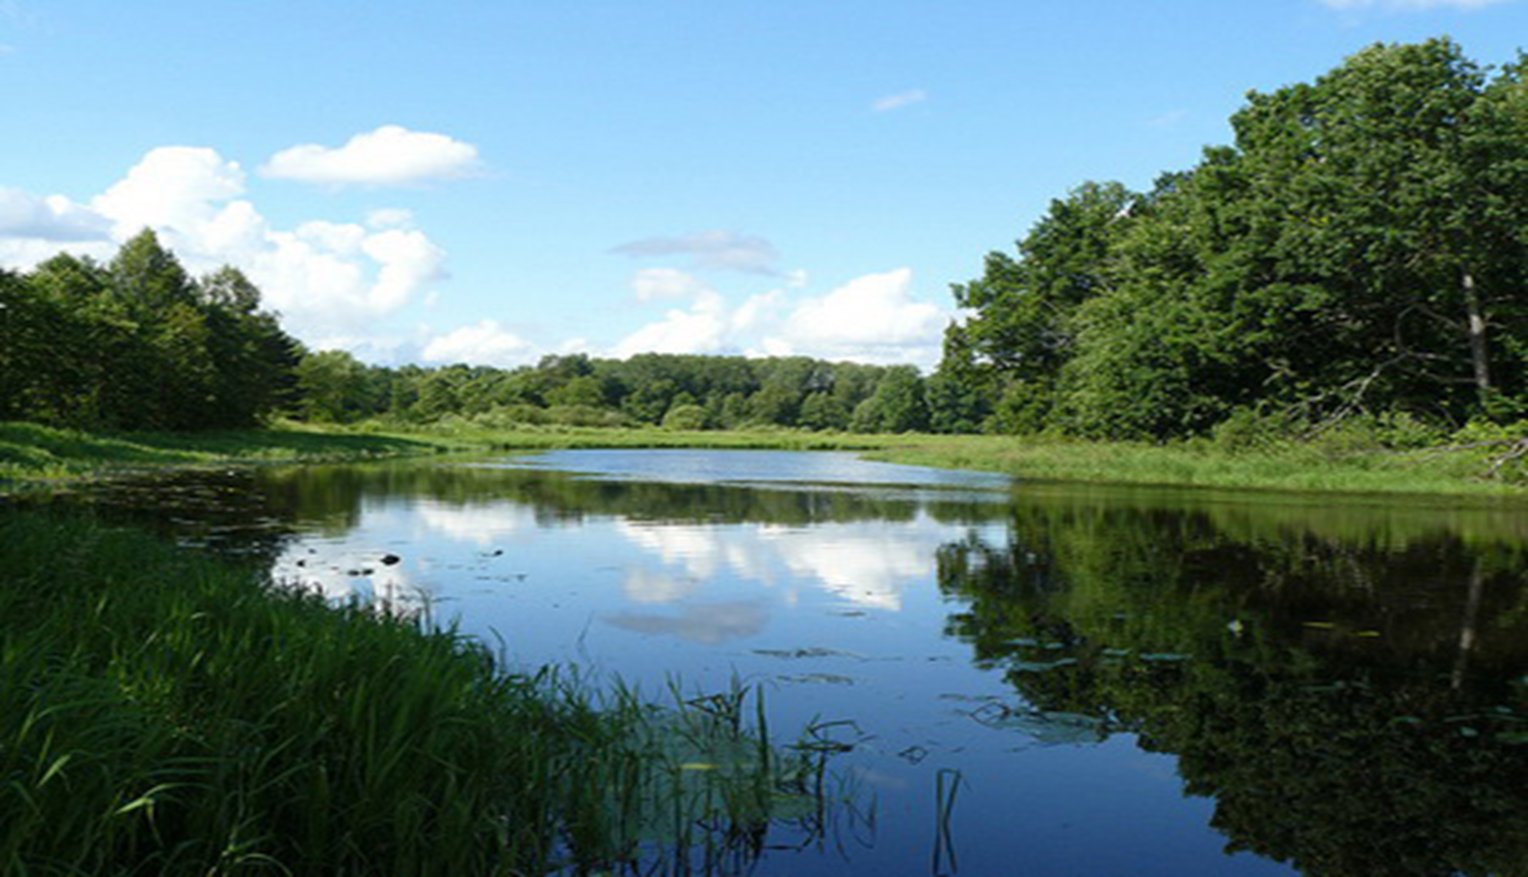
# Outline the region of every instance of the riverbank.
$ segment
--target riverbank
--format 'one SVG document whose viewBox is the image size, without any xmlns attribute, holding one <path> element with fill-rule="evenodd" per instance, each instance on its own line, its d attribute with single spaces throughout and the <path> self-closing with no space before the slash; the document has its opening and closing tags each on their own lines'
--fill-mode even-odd
<svg viewBox="0 0 1528 877">
<path fill-rule="evenodd" d="M 1377 494 L 1421 494 L 1447 497 L 1528 498 L 1528 472 L 1519 460 L 1490 476 L 1492 463 L 1509 441 L 1465 442 L 1458 446 L 1398 450 L 1378 449 L 1338 437 L 1312 442 L 1282 442 L 1263 447 L 1233 449 L 1205 440 L 1166 444 L 1086 442 L 1049 438 L 977 435 L 863 434 L 777 430 L 737 431 L 681 431 L 665 429 L 533 428 L 505 431 L 453 425 L 426 427 L 406 435 L 495 451 L 579 448 L 714 448 L 855 451 L 877 461 L 1004 473 L 1021 480 L 1316 493 Z"/>
<path fill-rule="evenodd" d="M 469 449 L 469 446 L 442 438 L 369 433 L 284 423 L 272 428 L 181 433 L 107 433 L 58 428 L 20 422 L 4 422 L 0 424 L 0 493 L 9 481 L 14 486 L 47 487 L 102 473 L 165 466 L 188 466 L 235 462 L 328 462 L 422 455 Z"/>
<path fill-rule="evenodd" d="M 530 427 L 506 430 L 450 424 L 407 428 L 369 423 L 355 428 L 283 423 L 271 429 L 199 433 L 97 434 L 16 423 L 0 423 L 0 489 L 56 485 L 104 472 L 168 465 L 200 465 L 243 462 L 329 462 L 454 453 L 581 448 L 707 448 L 856 451 L 881 461 L 1006 473 L 1023 480 L 1288 491 L 1305 493 L 1420 494 L 1454 497 L 1528 498 L 1528 474 L 1520 460 L 1490 472 L 1505 443 L 1463 442 L 1456 446 L 1395 451 L 1334 442 L 1284 443 L 1267 448 L 1231 449 L 1206 441 L 1167 444 L 1103 443 L 998 436 L 824 433 L 791 430 L 687 431 L 653 428 Z"/>
<path fill-rule="evenodd" d="M 270 585 L 263 572 L 163 544 L 145 534 L 103 527 L 83 517 L 16 511 L 0 517 L 0 643 L 0 852 L 7 873 L 200 875 L 262 869 L 289 874 L 537 874 L 576 863 L 592 869 L 667 847 L 675 856 L 759 835 L 772 816 L 820 779 L 820 759 L 772 751 L 742 689 L 661 709 L 627 691 L 601 696 L 552 670 L 519 673 L 479 643 L 413 619 Z"/>
</svg>

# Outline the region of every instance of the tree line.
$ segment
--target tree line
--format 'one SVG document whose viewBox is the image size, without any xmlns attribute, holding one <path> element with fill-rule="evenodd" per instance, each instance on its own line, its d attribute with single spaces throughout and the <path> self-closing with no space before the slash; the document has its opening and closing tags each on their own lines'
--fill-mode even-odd
<svg viewBox="0 0 1528 877">
<path fill-rule="evenodd" d="M 929 429 L 939 421 L 924 378 L 914 367 L 833 363 L 802 357 L 769 358 L 643 354 L 622 361 L 578 355 L 544 357 L 537 365 L 510 369 L 456 365 L 437 368 L 368 366 L 342 350 L 310 351 L 283 330 L 276 315 L 262 308 L 260 289 L 231 266 L 194 279 L 149 229 L 125 243 L 108 263 L 62 253 L 23 273 L 0 271 L 0 418 L 92 429 L 171 430 L 250 427 L 277 415 L 344 424 L 370 418 L 421 424 L 449 417 L 476 418 L 486 425 L 551 424 L 621 426 L 659 425 L 688 429 L 776 426 L 819 430 L 902 431 Z"/>
<path fill-rule="evenodd" d="M 259 290 L 237 269 L 228 267 L 194 279 L 149 230 L 126 242 L 108 263 L 62 253 L 23 273 L 0 271 L 0 417 L 76 427 L 133 430 L 177 430 L 250 426 L 294 400 L 296 368 L 303 350 L 282 328 L 274 314 L 261 309 Z"/>
<path fill-rule="evenodd" d="M 1147 193 L 1112 182 L 1087 182 L 1054 202 L 1011 252 L 988 253 L 981 276 L 952 288 L 968 318 L 948 326 L 940 368 L 927 378 L 912 366 L 876 366 L 809 359 L 645 354 L 619 360 L 565 354 L 519 368 L 371 366 L 342 351 L 306 351 L 260 305 L 260 291 L 233 267 L 193 280 L 149 230 L 132 239 L 106 264 L 62 254 L 25 273 L 0 272 L 0 418 L 119 429 L 178 429 L 253 425 L 276 413 L 331 423 L 376 418 L 415 423 L 460 416 L 488 425 L 555 424 L 703 429 L 772 426 L 817 430 L 1048 433 L 1103 439 L 1310 437 L 1353 419 L 1382 424 L 1389 434 L 1437 437 L 1468 423 L 1522 421 L 1528 413 L 1528 98 L 1524 61 L 1483 69 L 1446 38 L 1410 45 L 1374 45 L 1313 82 L 1257 93 L 1231 119 L 1234 144 L 1207 148 L 1195 168 L 1163 174 Z"/>
<path fill-rule="evenodd" d="M 796 357 L 754 358 L 709 355 L 641 354 L 619 361 L 580 354 L 544 356 L 536 365 L 509 369 L 462 365 L 433 368 L 368 366 L 343 351 L 325 351 L 305 357 L 298 367 L 299 414 L 315 421 L 344 422 L 380 418 L 416 423 L 456 416 L 492 426 L 535 424 L 629 427 L 660 426 L 681 429 L 728 429 L 765 427 L 882 432 L 926 431 L 937 425 L 940 409 L 930 404 L 929 383 L 913 366 L 879 366 Z"/>
<path fill-rule="evenodd" d="M 1197 167 L 1162 175 L 1148 193 L 1115 183 L 1086 183 L 1056 201 L 1011 253 L 988 254 L 981 277 L 954 288 L 955 298 L 975 316 L 948 330 L 940 373 L 965 390 L 966 418 L 997 432 L 1052 431 L 1103 439 L 1162 439 L 1249 427 L 1312 434 L 1354 415 L 1408 419 L 1453 428 L 1474 419 L 1519 420 L 1528 410 L 1528 91 L 1523 81 L 1524 59 L 1495 70 L 1476 65 L 1446 38 L 1411 45 L 1374 45 L 1313 82 L 1252 94 L 1231 120 L 1235 143 L 1206 149 Z"/>
</svg>

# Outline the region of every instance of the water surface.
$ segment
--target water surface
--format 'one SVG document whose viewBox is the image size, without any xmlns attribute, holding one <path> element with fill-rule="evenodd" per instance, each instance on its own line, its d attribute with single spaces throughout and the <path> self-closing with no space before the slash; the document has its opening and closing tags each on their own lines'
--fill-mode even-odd
<svg viewBox="0 0 1528 877">
<path fill-rule="evenodd" d="M 724 690 L 735 677 L 764 687 L 774 730 L 842 718 L 834 733 L 852 748 L 836 761 L 856 804 L 807 850 L 769 849 L 752 874 L 1413 875 L 1528 873 L 1528 592 L 1523 586 L 1528 516 L 1511 507 L 1433 508 L 1414 500 L 1350 501 L 1154 490 L 1015 485 L 993 476 L 867 463 L 850 455 L 731 451 L 567 451 L 469 462 L 187 472 L 110 487 L 83 498 L 107 512 L 149 521 L 186 542 L 254 557 L 282 580 L 431 615 L 503 646 L 519 664 L 574 663 L 659 695 L 676 675 L 691 692 Z"/>
</svg>

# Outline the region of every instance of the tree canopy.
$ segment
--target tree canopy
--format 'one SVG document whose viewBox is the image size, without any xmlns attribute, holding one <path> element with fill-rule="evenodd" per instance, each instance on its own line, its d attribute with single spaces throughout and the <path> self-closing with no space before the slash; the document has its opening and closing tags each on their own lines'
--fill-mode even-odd
<svg viewBox="0 0 1528 877">
<path fill-rule="evenodd" d="M 975 316 L 949 331 L 942 369 L 983 388 L 989 428 L 1020 432 L 1050 429 L 1101 438 L 1162 438 L 1207 432 L 1239 411 L 1277 412 L 1312 429 L 1355 412 L 1400 412 L 1455 426 L 1473 417 L 1518 418 L 1528 404 L 1528 301 L 1528 88 L 1522 81 L 1523 59 L 1495 71 L 1483 70 L 1445 38 L 1414 45 L 1372 45 L 1314 82 L 1251 95 L 1231 120 L 1235 144 L 1207 149 L 1196 168 L 1162 176 L 1151 192 L 1134 193 L 1115 183 L 1088 183 L 1056 202 L 1017 247 L 1017 255 L 989 254 L 982 277 L 954 288 L 956 299 Z"/>
<path fill-rule="evenodd" d="M 126 429 L 187 429 L 251 426 L 288 402 L 300 346 L 282 330 L 275 315 L 260 309 L 260 291 L 238 270 L 227 266 L 202 279 L 192 279 L 152 231 L 146 230 L 123 245 L 108 265 L 62 253 L 23 274 L 0 273 L 0 419 L 22 419 L 78 427 Z"/>
</svg>

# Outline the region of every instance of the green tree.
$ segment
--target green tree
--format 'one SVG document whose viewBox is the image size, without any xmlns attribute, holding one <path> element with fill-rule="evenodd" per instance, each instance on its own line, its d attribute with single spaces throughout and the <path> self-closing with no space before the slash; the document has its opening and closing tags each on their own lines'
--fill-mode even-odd
<svg viewBox="0 0 1528 877">
<path fill-rule="evenodd" d="M 1108 293 L 1115 285 L 1114 245 L 1131 223 L 1131 212 L 1139 196 L 1117 183 L 1087 183 L 1051 204 L 1047 214 L 1017 245 L 1017 257 L 997 251 L 987 254 L 982 278 L 952 287 L 958 306 L 976 312 L 970 319 L 947 330 L 943 369 L 994 400 L 1009 383 L 1021 382 L 1029 386 L 1028 395 L 1048 401 L 1064 364 L 1074 355 L 1075 315 L 1081 304 Z"/>
<path fill-rule="evenodd" d="M 365 366 L 344 350 L 328 350 L 305 354 L 297 365 L 296 372 L 300 411 L 307 420 L 343 423 L 357 419 L 368 412 L 368 384 Z"/>
</svg>

